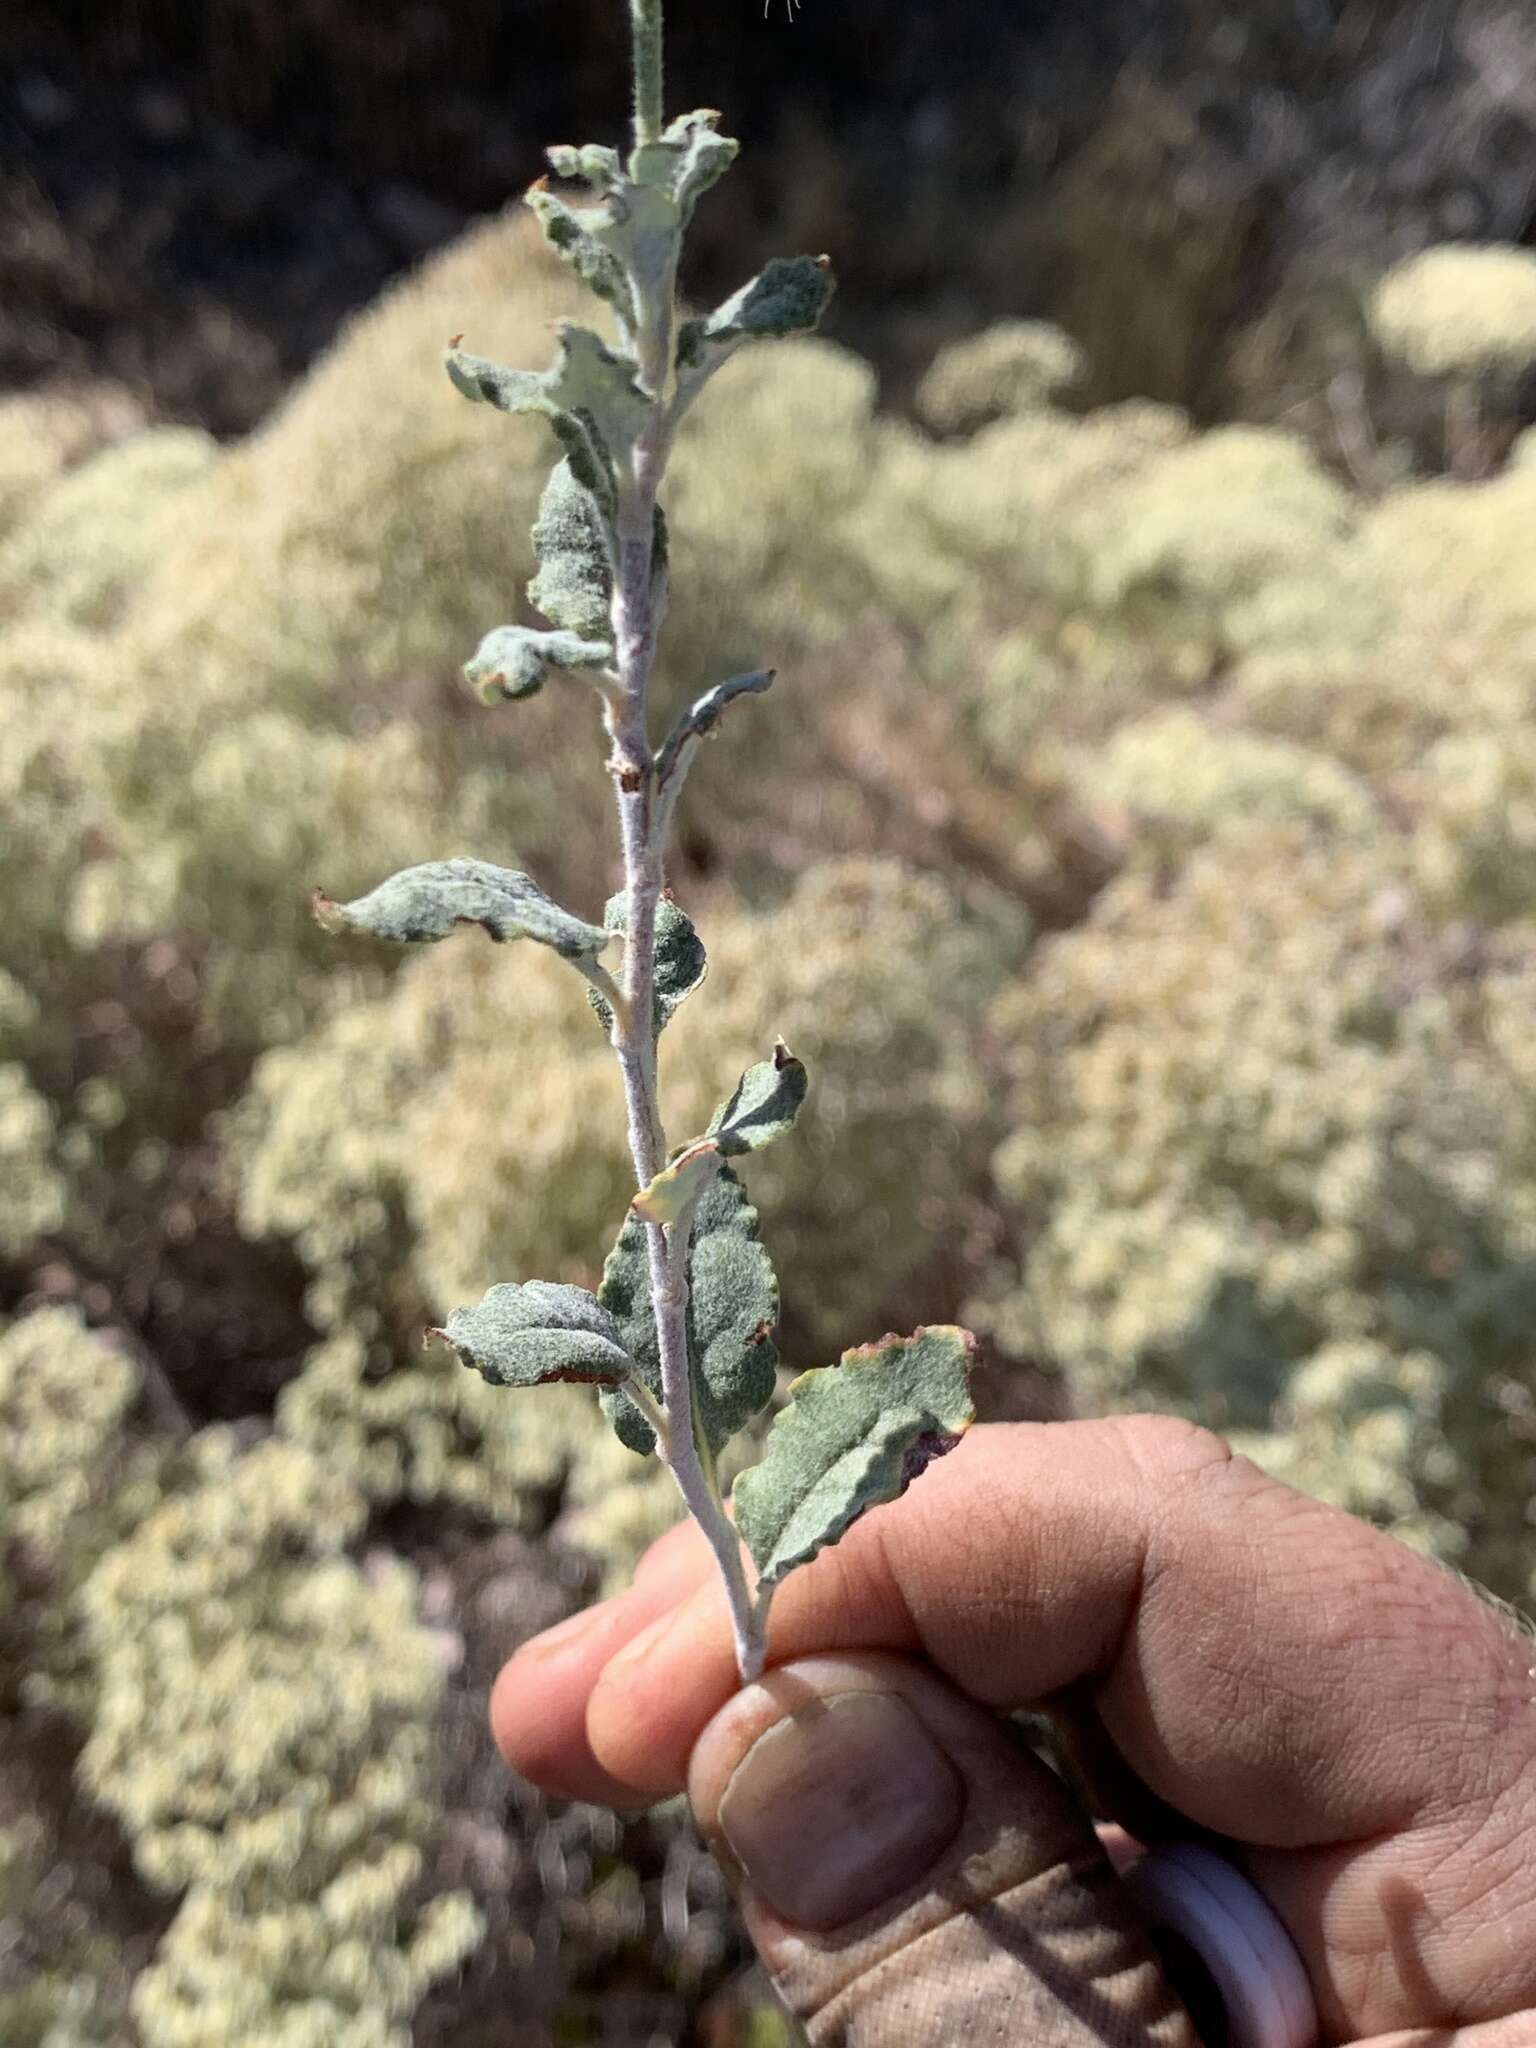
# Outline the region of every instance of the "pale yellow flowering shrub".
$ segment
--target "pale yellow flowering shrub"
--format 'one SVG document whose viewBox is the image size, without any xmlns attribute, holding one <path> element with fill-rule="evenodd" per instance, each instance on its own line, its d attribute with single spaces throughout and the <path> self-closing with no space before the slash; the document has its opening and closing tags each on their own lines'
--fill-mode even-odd
<svg viewBox="0 0 1536 2048">
<path fill-rule="evenodd" d="M 812 1106 L 789 1142 L 749 1161 L 743 1176 L 772 1236 L 787 1310 L 812 1341 L 829 1351 L 851 1341 L 888 1309 L 898 1316 L 929 1266 L 953 1248 L 986 1149 L 991 1112 L 976 1041 L 980 1012 L 1024 934 L 964 914 L 947 884 L 889 861 L 849 861 L 813 867 L 769 915 L 704 921 L 711 963 L 703 992 L 669 1027 L 665 1112 L 671 1130 L 701 1129 L 747 1063 L 765 1056 L 777 1034 L 807 1063 L 812 1076 Z"/>
<path fill-rule="evenodd" d="M 1467 380 L 1506 390 L 1536 365 L 1536 252 L 1500 244 L 1448 244 L 1427 249 L 1399 263 L 1380 281 L 1369 304 L 1371 333 L 1385 356 L 1425 378 Z"/>
<path fill-rule="evenodd" d="M 1263 598 L 1267 586 L 1323 574 L 1351 528 L 1355 514 L 1348 492 L 1325 473 L 1303 440 L 1274 428 L 1228 427 L 1210 431 L 1150 462 L 1142 472 L 1100 495 L 1090 514 L 1091 589 L 1101 606 L 1146 608 L 1154 617 L 1181 612 L 1221 640 L 1245 632 L 1245 610 Z"/>
<path fill-rule="evenodd" d="M 1218 725 L 1185 708 L 1173 708 L 1119 728 L 1103 748 L 1082 754 L 1074 780 L 1091 797 L 1120 805 L 1144 820 L 1199 838 L 1248 827 L 1255 822 L 1301 822 L 1349 835 L 1367 836 L 1377 822 L 1375 805 L 1366 786 L 1334 760 L 1289 742 Z"/>
<path fill-rule="evenodd" d="M 94 632 L 112 626 L 165 543 L 174 498 L 209 472 L 219 451 L 211 436 L 191 427 L 161 427 L 144 431 L 105 449 L 63 476 L 27 505 L 24 518 L 0 548 L 0 604 Z"/>
<path fill-rule="evenodd" d="M 137 408 L 124 392 L 103 387 L 11 393 L 0 398 L 0 540 L 19 524 L 55 480 L 102 441 L 141 424 Z"/>
<path fill-rule="evenodd" d="M 37 1562 L 54 1562 L 73 1522 L 100 1492 L 103 1474 L 137 1393 L 138 1375 L 131 1361 L 105 1340 L 91 1333 L 74 1310 L 39 1309 L 13 1323 L 0 1337 L 0 1527 L 7 1542 L 23 1546 Z"/>
<path fill-rule="evenodd" d="M 1448 735 L 1429 750 L 1413 789 L 1421 809 L 1412 844 L 1415 868 L 1426 897 L 1447 914 L 1497 925 L 1512 918 L 1536 918 L 1536 736 L 1523 727 L 1509 732 L 1468 732 Z"/>
<path fill-rule="evenodd" d="M 213 1429 L 195 1443 L 190 1484 L 154 1508 L 96 1567 L 81 1595 L 97 1690 L 79 1773 L 85 1786 L 123 1822 L 148 1883 L 189 1894 L 161 1955 L 136 1990 L 136 2013 L 150 2048 L 221 2039 L 320 2040 L 322 2032 L 396 2048 L 409 2038 L 401 2025 L 431 1977 L 453 1968 L 478 1938 L 478 1923 L 464 1901 L 444 1901 L 413 1930 L 412 1895 L 434 1813 L 434 1714 L 444 1675 L 434 1640 L 414 1622 L 415 1577 L 394 1558 L 358 1567 L 344 1552 L 363 1524 L 365 1505 L 334 1468 L 299 1446 L 274 1439 L 241 1454 L 230 1431 Z"/>
<path fill-rule="evenodd" d="M 190 1891 L 150 1966 L 135 1982 L 131 2007 L 143 2048 L 338 2048 L 411 2048 L 410 2016 L 434 1983 L 452 1972 L 480 1939 L 480 1919 L 466 1895 L 452 1893 L 429 1902 L 406 1941 L 394 1936 L 399 1892 L 412 1867 L 397 1856 L 336 1883 L 311 1906 L 280 1906 L 255 1914 L 236 1913 L 223 1893 L 199 1885 Z"/>
<path fill-rule="evenodd" d="M 88 833 L 101 821 L 82 754 L 77 707 L 89 675 L 95 647 L 87 636 L 47 626 L 22 623 L 0 633 L 0 714 L 4 721 L 5 743 L 0 749 L 0 813 L 4 819 L 4 860 L 0 864 L 0 886 L 4 886 L 4 967 L 29 985 L 44 967 L 56 971 L 68 955 L 60 913 L 81 860 Z"/>
<path fill-rule="evenodd" d="M 1000 321 L 940 350 L 919 383 L 915 396 L 916 411 L 929 426 L 941 433 L 966 433 L 999 417 L 1034 411 L 1047 406 L 1081 380 L 1088 366 L 1082 349 L 1058 327 L 1046 321 L 1016 319 Z"/>
<path fill-rule="evenodd" d="M 999 1187 L 1017 1213 L 1022 1255 L 978 1310 L 1009 1347 L 1060 1363 L 1093 1404 L 1170 1406 L 1216 1424 L 1289 1437 L 1275 1452 L 1299 1472 L 1298 1431 L 1317 1452 L 1319 1388 L 1346 1365 L 1359 1386 L 1335 1403 L 1333 1424 L 1400 1447 L 1397 1485 L 1359 1479 L 1391 1522 L 1425 1533 L 1465 1528 L 1472 1564 L 1509 1592 L 1512 1563 L 1493 1540 L 1533 1491 L 1499 1469 L 1506 1432 L 1496 1388 L 1531 1383 L 1536 1286 L 1532 1095 L 1485 1042 L 1505 970 L 1469 978 L 1453 939 L 1436 936 L 1393 849 L 1315 841 L 1290 828 L 1257 828 L 1194 854 L 1172 885 L 1135 871 L 1108 891 L 1084 926 L 1042 943 L 1025 982 L 1001 1001 L 995 1019 L 1009 1049 L 1011 1135 L 996 1154 Z M 1398 1419 L 1365 1427 L 1374 1402 Z"/>
<path fill-rule="evenodd" d="M 16 1062 L 0 1062 L 0 1251 L 13 1254 L 27 1247 L 33 1240 L 58 1230 L 64 1221 L 65 1181 L 53 1156 L 55 1117 L 50 1105 L 29 1083 L 24 1068 Z"/>
<path fill-rule="evenodd" d="M 1388 494 L 1360 522 L 1360 544 L 1365 565 L 1387 585 L 1396 602 L 1428 602 L 1459 607 L 1464 623 L 1481 622 L 1528 634 L 1536 624 L 1536 589 L 1529 571 L 1529 538 L 1536 511 L 1536 470 L 1519 466 L 1487 481 L 1467 483 L 1445 479 L 1410 485 Z"/>
</svg>

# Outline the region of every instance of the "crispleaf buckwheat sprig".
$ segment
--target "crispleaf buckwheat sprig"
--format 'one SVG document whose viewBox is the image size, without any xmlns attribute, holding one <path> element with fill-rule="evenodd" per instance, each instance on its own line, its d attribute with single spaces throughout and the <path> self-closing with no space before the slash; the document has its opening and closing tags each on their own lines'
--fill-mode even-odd
<svg viewBox="0 0 1536 2048">
<path fill-rule="evenodd" d="M 594 925 L 555 904 L 527 875 L 476 858 L 436 861 L 398 873 L 352 904 L 315 896 L 320 921 L 403 943 L 435 942 L 468 922 L 498 941 L 535 939 L 575 967 L 621 1067 L 637 1190 L 596 1292 L 542 1281 L 501 1282 L 434 1332 L 489 1381 L 512 1389 L 568 1380 L 591 1384 L 624 1444 L 664 1459 L 721 1565 L 743 1680 L 762 1670 L 767 1604 L 783 1575 L 834 1541 L 868 1508 L 892 1499 L 969 1427 L 970 1336 L 949 1326 L 881 1338 L 795 1380 L 758 1463 L 735 1482 L 735 1527 L 726 1515 L 716 1469 L 722 1446 L 770 1403 L 775 1385 L 778 1282 L 734 1163 L 789 1134 L 807 1096 L 807 1069 L 782 1042 L 745 1073 L 704 1132 L 669 1150 L 658 1107 L 657 1047 L 670 1017 L 704 979 L 705 950 L 690 920 L 665 891 L 665 836 L 700 744 L 736 700 L 768 690 L 771 671 L 751 671 L 708 687 L 653 747 L 647 695 L 668 593 L 667 526 L 657 497 L 678 423 L 719 368 L 746 342 L 812 331 L 834 289 L 826 257 L 777 259 L 705 318 L 677 319 L 676 284 L 681 239 L 696 203 L 738 154 L 709 109 L 663 122 L 661 0 L 631 0 L 635 79 L 634 143 L 627 159 L 602 144 L 550 149 L 552 172 L 587 192 L 574 203 L 540 179 L 527 196 L 550 244 L 610 311 L 615 339 L 563 322 L 549 368 L 516 371 L 450 345 L 447 374 L 471 402 L 547 417 L 560 449 L 533 528 L 537 570 L 528 594 L 552 627 L 499 626 L 487 634 L 464 672 L 486 703 L 530 697 L 552 674 L 583 675 L 598 691 L 618 806 L 625 886 Z M 741 1543 L 757 1568 L 749 1585 Z"/>
</svg>

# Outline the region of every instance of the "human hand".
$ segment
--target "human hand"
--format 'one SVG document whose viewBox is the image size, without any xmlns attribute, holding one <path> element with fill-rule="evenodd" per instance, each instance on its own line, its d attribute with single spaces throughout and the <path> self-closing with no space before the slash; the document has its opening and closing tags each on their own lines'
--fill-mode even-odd
<svg viewBox="0 0 1536 2048">
<path fill-rule="evenodd" d="M 1449 1574 L 1364 1524 L 1269 1480 L 1209 1434 L 1167 1419 L 978 1427 L 899 1502 L 871 1514 L 777 1593 L 764 1680 L 739 1691 L 724 1603 L 701 1540 L 685 1525 L 651 1549 L 630 1591 L 524 1646 L 503 1669 L 492 1702 L 493 1729 L 509 1764 L 556 1794 L 624 1806 L 688 1791 L 699 1826 L 731 1877 L 759 1952 L 816 2041 L 924 2048 L 966 2040 L 1050 2047 L 1194 2041 L 1188 2020 L 1167 1993 L 1091 1835 L 1052 1773 L 1014 1742 L 999 1712 L 1028 1705 L 1087 1702 L 1140 1790 L 1121 1817 L 1142 1830 L 1160 1809 L 1187 1835 L 1210 1830 L 1287 1926 L 1312 1982 L 1323 2042 L 1370 2048 L 1534 2048 L 1536 2021 L 1536 1649 L 1517 1627 Z"/>
</svg>

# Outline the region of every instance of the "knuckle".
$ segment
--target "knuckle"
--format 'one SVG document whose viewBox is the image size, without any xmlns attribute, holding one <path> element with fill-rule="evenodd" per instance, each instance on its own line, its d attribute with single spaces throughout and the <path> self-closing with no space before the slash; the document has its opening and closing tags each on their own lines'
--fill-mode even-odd
<svg viewBox="0 0 1536 2048">
<path fill-rule="evenodd" d="M 1112 1425 L 1121 1453 L 1141 1484 L 1163 1495 L 1212 1470 L 1235 1463 L 1234 1452 L 1222 1437 L 1204 1426 L 1181 1417 L 1163 1414 L 1139 1414 L 1114 1419 Z"/>
</svg>

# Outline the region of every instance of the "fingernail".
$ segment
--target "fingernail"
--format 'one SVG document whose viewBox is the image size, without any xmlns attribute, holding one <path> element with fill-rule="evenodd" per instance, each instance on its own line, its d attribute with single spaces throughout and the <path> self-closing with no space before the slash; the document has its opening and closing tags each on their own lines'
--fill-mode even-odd
<svg viewBox="0 0 1536 2048">
<path fill-rule="evenodd" d="M 954 1838 L 963 1817 L 966 1795 L 961 1777 L 907 1704 L 893 1693 L 845 1692 L 798 1709 L 760 1736 L 733 1772 L 719 1804 L 719 1825 L 732 1852 L 763 1901 L 782 1918 L 811 1930 L 828 1930 L 856 1919 L 915 1884 Z"/>
</svg>

